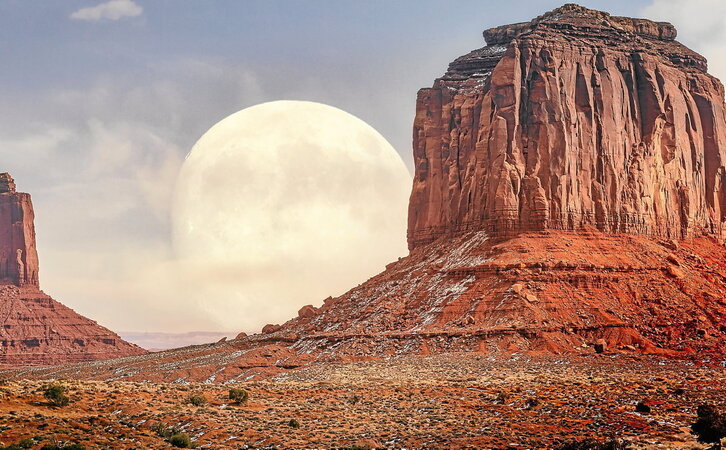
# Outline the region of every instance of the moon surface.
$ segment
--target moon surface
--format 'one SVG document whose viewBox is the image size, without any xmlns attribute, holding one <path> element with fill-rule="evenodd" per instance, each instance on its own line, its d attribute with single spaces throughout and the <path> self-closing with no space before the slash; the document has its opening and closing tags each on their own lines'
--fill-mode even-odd
<svg viewBox="0 0 726 450">
<path fill-rule="evenodd" d="M 277 101 L 249 107 L 229 116 L 212 127 L 196 143 L 183 164 L 177 183 L 172 216 L 174 251 L 187 268 L 189 288 L 198 303 L 224 327 L 254 331 L 266 323 L 286 321 L 304 304 L 320 304 L 325 297 L 340 294 L 382 270 L 387 263 L 406 254 L 406 216 L 411 177 L 399 155 L 381 135 L 365 122 L 339 109 L 323 104 L 301 101 Z"/>
</svg>

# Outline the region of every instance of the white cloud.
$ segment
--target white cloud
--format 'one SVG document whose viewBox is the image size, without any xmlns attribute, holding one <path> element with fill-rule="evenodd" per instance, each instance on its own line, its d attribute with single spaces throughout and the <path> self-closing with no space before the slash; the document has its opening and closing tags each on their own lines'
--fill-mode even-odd
<svg viewBox="0 0 726 450">
<path fill-rule="evenodd" d="M 641 15 L 649 19 L 669 22 L 675 25 L 678 31 L 678 40 L 700 53 L 708 59 L 709 65 L 709 72 L 723 81 L 726 80 L 726 61 L 723 57 L 726 52 L 726 2 L 722 0 L 652 0 L 651 4 L 641 10 Z"/>
<path fill-rule="evenodd" d="M 380 130 L 388 124 L 392 130 L 408 130 L 413 112 L 413 98 L 381 111 L 381 98 L 394 98 L 392 91 L 376 91 L 380 78 L 357 90 L 344 89 L 348 85 L 335 79 L 326 84 L 316 76 L 282 71 L 252 72 L 247 67 L 212 58 L 183 58 L 152 62 L 141 71 L 115 72 L 98 76 L 92 83 L 37 90 L 14 99 L 12 95 L 0 97 L 0 162 L 15 178 L 19 189 L 32 194 L 36 212 L 36 222 L 43 289 L 58 300 L 113 330 L 173 332 L 197 330 L 257 331 L 268 321 L 282 321 L 293 316 L 302 304 L 320 302 L 329 295 L 341 292 L 361 280 L 349 280 L 345 264 L 330 273 L 320 292 L 301 299 L 299 293 L 321 274 L 302 269 L 296 278 L 286 280 L 286 292 L 277 292 L 290 301 L 273 310 L 262 301 L 241 315 L 220 315 L 220 311 L 234 311 L 243 295 L 265 293 L 275 268 L 265 268 L 253 273 L 243 266 L 240 270 L 201 270 L 197 265 L 177 262 L 172 251 L 169 219 L 172 191 L 184 156 L 207 129 L 226 116 L 254 104 L 281 98 L 313 100 L 337 106 L 366 120 Z M 401 145 L 406 156 L 410 139 L 408 132 Z M 241 282 L 248 284 L 247 294 L 238 291 Z M 370 96 L 361 96 L 359 92 L 376 92 Z"/>
<path fill-rule="evenodd" d="M 38 91 L 22 105 L 6 98 L 0 100 L 0 145 L 1 169 L 12 173 L 22 191 L 31 193 L 36 211 L 36 227 L 41 265 L 41 283 L 45 291 L 63 303 L 115 330 L 144 331 L 219 330 L 222 326 L 200 302 L 185 302 L 190 292 L 179 289 L 190 277 L 171 260 L 169 228 L 169 207 L 177 174 L 183 158 L 196 140 L 206 129 L 229 113 L 263 100 L 257 77 L 244 68 L 216 62 L 180 60 L 153 65 L 141 79 L 137 74 L 116 74 L 101 78 L 89 86 Z"/>
<path fill-rule="evenodd" d="M 132 0 L 112 0 L 92 7 L 81 8 L 70 15 L 70 19 L 89 21 L 109 20 L 113 21 L 128 17 L 135 17 L 141 15 L 143 11 L 142 7 L 138 5 Z"/>
</svg>

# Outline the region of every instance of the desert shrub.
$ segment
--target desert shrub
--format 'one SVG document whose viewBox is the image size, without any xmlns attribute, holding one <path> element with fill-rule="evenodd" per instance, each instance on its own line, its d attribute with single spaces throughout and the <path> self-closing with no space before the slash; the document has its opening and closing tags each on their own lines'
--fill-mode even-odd
<svg viewBox="0 0 726 450">
<path fill-rule="evenodd" d="M 187 434 L 183 433 L 178 433 L 171 436 L 167 441 L 173 446 L 179 448 L 194 448 L 195 444 Z"/>
<path fill-rule="evenodd" d="M 187 403 L 188 403 L 194 406 L 202 406 L 206 404 L 207 403 L 207 399 L 202 395 L 198 394 L 191 394 L 187 399 Z"/>
<path fill-rule="evenodd" d="M 650 413 L 651 411 L 651 407 L 646 404 L 642 402 L 638 402 L 635 409 L 637 412 L 644 413 Z"/>
<path fill-rule="evenodd" d="M 58 384 L 52 384 L 46 385 L 43 389 L 43 393 L 44 397 L 48 400 L 51 405 L 59 407 L 67 406 L 69 402 L 69 398 L 65 394 L 65 386 Z"/>
<path fill-rule="evenodd" d="M 245 389 L 233 388 L 229 390 L 229 399 L 238 404 L 245 403 L 249 397 L 249 393 Z"/>
<path fill-rule="evenodd" d="M 605 441 L 598 441 L 594 439 L 587 439 L 579 441 L 569 441 L 555 448 L 558 450 L 625 450 L 629 448 L 627 441 L 616 439 Z"/>
<path fill-rule="evenodd" d="M 35 444 L 35 440 L 28 438 L 21 440 L 20 442 L 16 444 L 12 444 L 8 446 L 0 447 L 0 449 L 5 450 L 23 450 L 32 448 Z"/>
<path fill-rule="evenodd" d="M 287 423 L 288 426 L 295 429 L 300 428 L 300 423 L 295 419 L 290 419 Z"/>
<path fill-rule="evenodd" d="M 700 405 L 697 409 L 697 414 L 698 418 L 696 422 L 691 425 L 692 432 L 697 436 L 700 442 L 709 443 L 715 443 L 726 437 L 726 413 L 718 411 L 713 405 Z"/>
<path fill-rule="evenodd" d="M 53 444 L 46 444 L 42 446 L 40 450 L 85 450 L 85 446 L 81 444 L 73 443 L 57 443 Z"/>
<path fill-rule="evenodd" d="M 171 438 L 173 435 L 182 433 L 180 429 L 176 427 L 167 427 L 163 424 L 160 421 L 150 426 L 150 430 L 155 433 L 159 436 L 167 440 Z"/>
<path fill-rule="evenodd" d="M 27 449 L 31 448 L 35 445 L 35 441 L 31 438 L 26 438 L 22 440 L 17 444 L 22 448 Z"/>
</svg>

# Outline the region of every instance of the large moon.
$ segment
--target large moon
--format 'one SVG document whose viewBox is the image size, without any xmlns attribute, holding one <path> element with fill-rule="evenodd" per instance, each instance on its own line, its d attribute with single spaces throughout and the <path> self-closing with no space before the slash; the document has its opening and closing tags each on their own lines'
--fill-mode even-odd
<svg viewBox="0 0 726 450">
<path fill-rule="evenodd" d="M 188 290 L 198 303 L 225 328 L 254 331 L 266 323 L 276 323 L 289 319 L 304 304 L 320 304 L 328 296 L 339 295 L 383 269 L 386 263 L 406 254 L 406 207 L 411 185 L 411 177 L 398 153 L 376 130 L 355 116 L 328 105 L 302 101 L 276 101 L 250 107 L 227 117 L 208 130 L 194 146 L 183 164 L 177 184 L 172 217 L 174 248 L 179 259 L 186 264 Z"/>
</svg>

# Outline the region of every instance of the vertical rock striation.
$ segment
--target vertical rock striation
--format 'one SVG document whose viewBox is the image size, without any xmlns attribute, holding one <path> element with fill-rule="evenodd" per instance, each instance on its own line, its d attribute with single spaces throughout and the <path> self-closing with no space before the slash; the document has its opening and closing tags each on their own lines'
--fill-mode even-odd
<svg viewBox="0 0 726 450">
<path fill-rule="evenodd" d="M 16 192 L 14 180 L 8 173 L 1 173 L 0 178 L 0 282 L 11 283 L 19 286 L 26 285 L 38 286 L 38 258 L 35 243 L 34 214 L 30 194 Z"/>
<path fill-rule="evenodd" d="M 39 268 L 34 225 L 34 213 L 30 194 L 17 192 L 13 178 L 7 173 L 1 173 L 0 178 L 0 365 L 43 365 L 135 355 L 145 353 L 143 349 L 124 341 L 115 333 L 80 315 L 49 297 L 39 289 L 38 276 Z"/>
<path fill-rule="evenodd" d="M 603 232 L 626 232 L 677 238 L 705 234 L 723 236 L 726 217 L 726 125 L 723 84 L 707 73 L 706 59 L 675 41 L 676 31 L 671 24 L 619 17 L 573 5 L 566 5 L 528 22 L 485 30 L 487 46 L 456 59 L 431 88 L 419 90 L 413 135 L 415 175 L 409 210 L 409 248 L 414 248 L 444 235 L 483 229 L 492 235 L 549 229 L 573 230 L 592 226 Z"/>
</svg>

